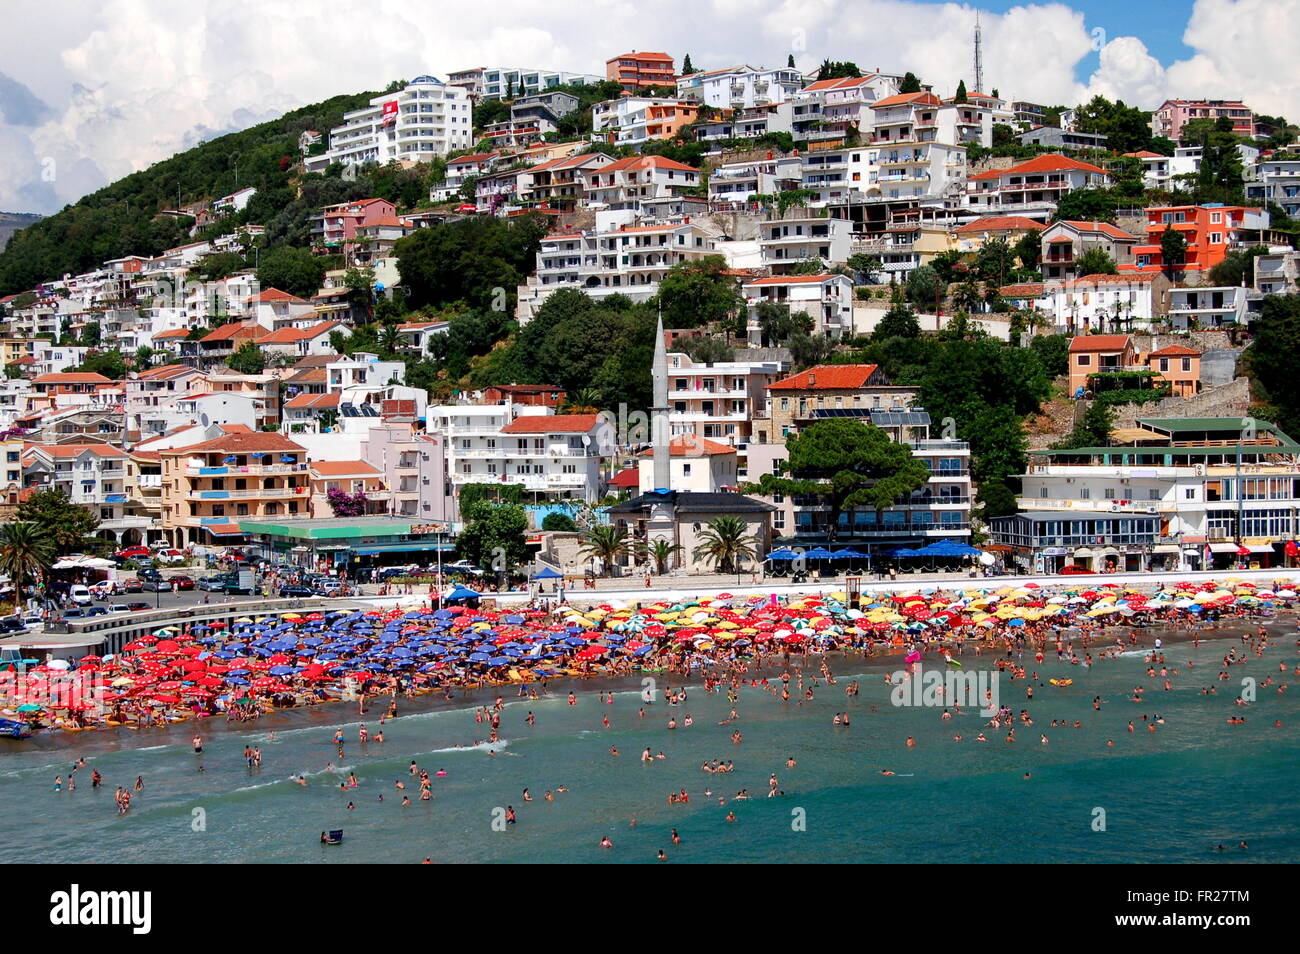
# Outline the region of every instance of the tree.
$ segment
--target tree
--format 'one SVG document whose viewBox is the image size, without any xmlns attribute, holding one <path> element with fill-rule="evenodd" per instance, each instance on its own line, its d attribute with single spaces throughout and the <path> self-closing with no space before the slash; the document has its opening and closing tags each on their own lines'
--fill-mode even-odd
<svg viewBox="0 0 1300 954">
<path fill-rule="evenodd" d="M 826 362 L 835 352 L 835 343 L 826 334 L 810 335 L 801 332 L 797 332 L 789 337 L 787 344 L 791 352 L 793 368 L 800 369 L 811 367 Z"/>
<path fill-rule="evenodd" d="M 978 284 L 970 279 L 956 286 L 952 293 L 953 307 L 967 313 L 978 309 L 982 301 L 982 293 Z"/>
<path fill-rule="evenodd" d="M 895 303 L 885 313 L 877 324 L 873 332 L 873 340 L 882 341 L 891 338 L 917 338 L 920 334 L 920 326 L 914 310 L 910 306 L 903 303 Z"/>
<path fill-rule="evenodd" d="M 597 524 L 584 533 L 579 551 L 585 558 L 600 560 L 602 565 L 601 574 L 607 576 L 630 550 L 632 543 L 626 529 L 618 528 L 608 524 Z"/>
<path fill-rule="evenodd" d="M 1160 242 L 1163 265 L 1166 271 L 1172 275 L 1185 264 L 1187 247 L 1187 240 L 1181 233 L 1173 229 L 1170 224 L 1162 234 Z"/>
<path fill-rule="evenodd" d="M 960 104 L 964 104 L 968 102 L 968 95 L 966 86 L 964 80 L 960 80 L 954 98 L 954 102 Z"/>
<path fill-rule="evenodd" d="M 1041 254 L 1041 236 L 1038 230 L 1034 229 L 1029 231 L 1017 241 L 1012 250 L 1022 270 L 1037 271 Z"/>
<path fill-rule="evenodd" d="M 749 532 L 747 525 L 741 518 L 725 514 L 708 523 L 698 536 L 700 543 L 691 553 L 694 560 L 704 559 L 712 563 L 719 572 L 726 573 L 737 572 L 743 561 L 755 559 L 759 539 Z"/>
<path fill-rule="evenodd" d="M 795 60 L 792 53 L 788 55 L 787 64 L 787 68 L 796 68 Z"/>
<path fill-rule="evenodd" d="M 475 565 L 501 573 L 525 564 L 530 558 L 525 536 L 528 528 L 526 508 L 516 503 L 494 504 L 478 501 L 466 506 L 462 495 L 461 513 L 466 525 L 456 539 L 457 554 Z"/>
<path fill-rule="evenodd" d="M 46 526 L 32 522 L 13 522 L 4 524 L 0 531 L 0 569 L 10 577 L 14 588 L 14 608 L 21 606 L 26 588 L 40 579 L 50 570 L 56 555 L 56 542 L 53 535 Z"/>
<path fill-rule="evenodd" d="M 683 340 L 679 339 L 678 343 L 693 361 L 707 364 L 712 363 L 731 362 L 734 358 L 734 351 L 723 338 L 713 335 L 700 335 Z"/>
<path fill-rule="evenodd" d="M 275 288 L 302 297 L 309 297 L 319 291 L 325 272 L 325 264 L 307 249 L 283 246 L 272 249 L 261 255 L 256 274 L 257 280 L 262 288 Z"/>
<path fill-rule="evenodd" d="M 226 278 L 245 268 L 246 264 L 243 255 L 236 252 L 219 252 L 201 256 L 191 269 L 191 274 L 202 281 L 213 282 Z"/>
<path fill-rule="evenodd" d="M 1250 378 L 1252 393 L 1260 405 L 1256 410 L 1257 415 L 1274 421 L 1286 434 L 1300 434 L 1300 376 L 1295 373 L 1294 356 L 1300 352 L 1300 295 L 1265 295 L 1260 306 L 1260 315 L 1251 322 L 1252 341 L 1239 365 L 1239 373 L 1244 372 Z"/>
<path fill-rule="evenodd" d="M 1064 438 L 1052 446 L 1058 449 L 1068 449 L 1109 446 L 1114 413 L 1110 406 L 1100 401 L 1093 401 L 1072 431 Z"/>
<path fill-rule="evenodd" d="M 857 273 L 865 284 L 874 284 L 877 273 L 882 269 L 883 263 L 878 256 L 857 253 L 850 256 L 846 263 L 850 269 Z"/>
<path fill-rule="evenodd" d="M 683 76 L 692 74 L 698 71 L 692 65 L 690 54 L 686 54 L 683 59 L 681 74 Z"/>
<path fill-rule="evenodd" d="M 924 309 L 935 308 L 944 294 L 944 284 L 934 269 L 926 264 L 912 270 L 908 276 L 905 288 L 906 299 L 915 307 Z"/>
<path fill-rule="evenodd" d="M 1116 206 L 1114 197 L 1108 190 L 1092 189 L 1077 189 L 1060 196 L 1053 221 L 1102 221 L 1114 224 Z"/>
<path fill-rule="evenodd" d="M 1120 154 L 1145 150 L 1150 147 L 1152 136 L 1150 124 L 1151 114 L 1136 107 L 1129 107 L 1121 100 L 1112 102 L 1099 95 L 1076 109 L 1075 128 L 1081 132 L 1098 133 L 1107 136 L 1107 148 Z"/>
<path fill-rule="evenodd" d="M 1031 341 L 1029 347 L 1035 353 L 1047 375 L 1055 377 L 1068 373 L 1068 351 L 1070 338 L 1066 335 L 1037 335 Z"/>
<path fill-rule="evenodd" d="M 1078 257 L 1077 263 L 1078 275 L 1085 275 L 1102 274 L 1111 275 L 1118 274 L 1116 263 L 1102 248 L 1090 248 Z"/>
<path fill-rule="evenodd" d="M 95 533 L 100 521 L 89 509 L 73 503 L 61 489 L 51 488 L 33 493 L 27 500 L 20 502 L 16 510 L 16 521 L 22 523 L 29 523 L 47 530 L 53 540 L 56 556 L 81 551 L 85 546 L 86 539 Z"/>
<path fill-rule="evenodd" d="M 757 485 L 747 485 L 745 491 L 766 494 L 813 495 L 820 498 L 827 511 L 827 533 L 830 539 L 836 539 L 840 514 L 850 507 L 873 507 L 878 513 L 926 484 L 930 473 L 924 462 L 913 456 L 906 445 L 893 442 L 881 428 L 853 419 L 836 418 L 819 421 L 787 439 L 788 460 L 783 468 L 789 477 L 764 474 Z"/>
<path fill-rule="evenodd" d="M 904 74 L 900 83 L 899 88 L 900 93 L 914 93 L 921 92 L 921 84 L 919 78 L 913 73 L 909 71 Z"/>
<path fill-rule="evenodd" d="M 658 538 L 650 542 L 648 546 L 642 546 L 641 552 L 655 563 L 655 572 L 659 575 L 665 575 L 670 568 L 670 562 L 674 555 L 685 550 L 682 546 L 662 538 Z"/>
<path fill-rule="evenodd" d="M 253 341 L 246 341 L 226 361 L 231 370 L 241 374 L 261 374 L 266 368 L 266 354 Z"/>
<path fill-rule="evenodd" d="M 546 515 L 542 522 L 542 530 L 549 532 L 575 532 L 579 529 L 572 517 L 567 514 L 556 511 L 552 511 Z"/>
<path fill-rule="evenodd" d="M 515 289 L 535 267 L 536 254 L 547 227 L 541 216 L 529 214 L 506 219 L 490 216 L 473 216 L 420 229 L 394 244 L 402 284 L 409 288 L 409 299 L 413 307 L 433 306 L 440 307 L 458 303 L 485 310 L 513 311 Z"/>
<path fill-rule="evenodd" d="M 755 305 L 755 319 L 760 333 L 761 343 L 765 346 L 773 346 L 787 342 L 796 333 L 811 334 L 814 327 L 814 320 L 802 311 L 792 312 L 787 304 L 764 300 Z"/>
<path fill-rule="evenodd" d="M 1233 249 L 1226 252 L 1225 257 L 1211 269 L 1209 274 L 1210 284 L 1214 286 L 1241 286 L 1249 284 L 1253 278 L 1255 257 L 1267 253 L 1267 246 L 1256 245 L 1246 248 Z"/>
<path fill-rule="evenodd" d="M 727 268 L 725 259 L 717 254 L 697 260 L 682 262 L 671 267 L 660 282 L 657 303 L 662 312 L 666 328 L 689 329 L 728 319 L 744 302 L 734 278 L 726 274 Z"/>
<path fill-rule="evenodd" d="M 364 515 L 367 511 L 369 500 L 363 489 L 354 495 L 339 488 L 331 488 L 327 491 L 326 498 L 334 517 L 354 517 Z"/>
</svg>

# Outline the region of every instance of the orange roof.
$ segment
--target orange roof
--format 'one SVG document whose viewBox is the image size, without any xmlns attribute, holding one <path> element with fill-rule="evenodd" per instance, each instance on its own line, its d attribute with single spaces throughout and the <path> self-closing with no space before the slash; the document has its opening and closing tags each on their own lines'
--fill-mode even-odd
<svg viewBox="0 0 1300 954">
<path fill-rule="evenodd" d="M 75 458 L 88 451 L 102 457 L 111 457 L 118 458 L 128 456 L 120 449 L 109 444 L 87 443 L 85 444 L 39 444 L 30 446 L 32 450 L 42 450 L 50 456 L 56 458 Z"/>
<path fill-rule="evenodd" d="M 1042 283 L 1017 283 L 1000 287 L 999 294 L 1005 298 L 1015 298 L 1040 297 L 1043 293 L 1046 286 Z"/>
<path fill-rule="evenodd" d="M 657 155 L 641 156 L 637 155 L 623 158 L 601 167 L 598 171 L 602 173 L 622 170 L 635 167 L 639 168 L 652 167 L 656 169 L 683 171 L 698 173 L 698 169 L 689 165 Z"/>
<path fill-rule="evenodd" d="M 1126 274 L 1094 274 L 1082 276 L 1065 284 L 1065 288 L 1073 288 L 1086 285 L 1110 285 L 1119 284 L 1123 285 L 1152 283 L 1156 279 L 1156 274 L 1141 274 L 1130 273 Z"/>
<path fill-rule="evenodd" d="M 137 380 L 150 380 L 171 378 L 195 371 L 196 370 L 186 365 L 172 364 L 146 370 L 138 373 Z"/>
<path fill-rule="evenodd" d="M 499 156 L 501 154 L 495 151 L 491 152 L 465 155 L 447 161 L 446 166 L 462 164 L 470 164 L 482 162 Z"/>
<path fill-rule="evenodd" d="M 306 452 L 304 447 L 276 433 L 266 432 L 254 432 L 245 428 L 227 426 L 228 434 L 190 446 L 160 450 L 160 455 L 165 456 L 210 452 L 227 452 L 241 454 L 260 452 L 265 453 L 280 452 L 291 453 Z"/>
<path fill-rule="evenodd" d="M 817 275 L 779 276 L 771 276 L 757 279 L 746 283 L 745 287 L 760 285 L 777 285 L 822 283 L 838 277 L 836 274 L 826 273 Z"/>
<path fill-rule="evenodd" d="M 74 372 L 59 372 L 39 375 L 32 380 L 36 384 L 113 384 L 111 380 L 104 376 L 96 373 Z"/>
<path fill-rule="evenodd" d="M 367 462 L 359 460 L 352 460 L 348 461 L 316 461 L 311 463 L 311 470 L 322 476 L 348 476 L 360 474 L 367 475 L 379 475 L 380 471 Z"/>
<path fill-rule="evenodd" d="M 848 389 L 865 387 L 879 366 L 872 364 L 859 364 L 857 365 L 820 365 L 773 383 L 769 386 L 769 390 Z"/>
<path fill-rule="evenodd" d="M 256 339 L 256 344 L 261 345 L 270 344 L 293 343 L 317 337 L 339 327 L 339 323 L 334 321 L 320 321 L 308 328 L 283 328 Z"/>
<path fill-rule="evenodd" d="M 199 340 L 206 342 L 213 342 L 230 340 L 241 337 L 251 337 L 264 329 L 254 321 L 243 322 L 237 321 L 225 324 L 215 329 Z"/>
<path fill-rule="evenodd" d="M 1026 217 L 1010 215 L 1011 216 L 987 216 L 957 227 L 954 231 L 960 233 L 1005 230 L 1025 230 L 1029 229 L 1040 230 L 1047 228 L 1045 224 Z"/>
<path fill-rule="evenodd" d="M 1199 356 L 1203 352 L 1181 345 L 1173 344 L 1152 352 L 1147 357 L 1191 356 Z"/>
<path fill-rule="evenodd" d="M 156 333 L 152 336 L 154 340 L 178 338 L 184 338 L 188 337 L 189 329 L 172 329 Z"/>
<path fill-rule="evenodd" d="M 1129 345 L 1130 339 L 1128 335 L 1102 335 L 1077 336 L 1072 338 L 1068 349 L 1070 353 L 1085 352 L 1114 351 L 1122 351 Z"/>
<path fill-rule="evenodd" d="M 913 103 L 917 105 L 926 105 L 939 106 L 943 104 L 935 94 L 924 92 L 898 94 L 879 100 L 872 104 L 873 109 L 885 108 Z"/>
<path fill-rule="evenodd" d="M 803 92 L 824 91 L 834 89 L 842 89 L 862 85 L 873 79 L 874 75 L 858 77 L 844 77 L 817 81 L 805 87 Z"/>
<path fill-rule="evenodd" d="M 322 394 L 299 394 L 284 404 L 284 408 L 324 408 L 337 407 L 339 403 L 339 392 L 333 392 Z"/>
<path fill-rule="evenodd" d="M 706 439 L 688 435 L 671 439 L 669 447 L 670 456 L 681 457 L 693 457 L 732 454 L 737 453 L 736 448 Z M 654 452 L 652 449 L 641 452 L 640 457 L 652 457 Z"/>
<path fill-rule="evenodd" d="M 558 414 L 556 415 L 525 415 L 517 418 L 501 429 L 504 434 L 587 433 L 597 426 L 598 414 Z"/>
<path fill-rule="evenodd" d="M 659 52 L 631 52 L 618 55 L 607 60 L 607 63 L 622 59 L 631 59 L 665 61 L 669 63 L 673 63 L 673 57 L 665 53 Z"/>
<path fill-rule="evenodd" d="M 1169 158 L 1160 154 L 1147 150 L 1142 150 L 1140 151 L 1124 153 L 1123 156 L 1137 158 Z"/>
<path fill-rule="evenodd" d="M 1137 237 L 1109 223 L 1094 221 L 1072 220 L 1060 220 L 1057 224 L 1066 225 L 1080 232 L 1104 234 L 1117 239 L 1137 242 Z"/>
<path fill-rule="evenodd" d="M 265 303 L 281 301 L 286 302 L 307 303 L 299 297 L 272 287 L 265 290 L 251 300 L 254 302 L 261 302 Z"/>
<path fill-rule="evenodd" d="M 1082 171 L 1107 175 L 1106 171 L 1094 165 L 1076 160 L 1059 154 L 1045 154 L 1006 169 L 996 169 L 970 176 L 970 181 L 992 179 L 1012 175 L 1069 170 Z"/>
</svg>

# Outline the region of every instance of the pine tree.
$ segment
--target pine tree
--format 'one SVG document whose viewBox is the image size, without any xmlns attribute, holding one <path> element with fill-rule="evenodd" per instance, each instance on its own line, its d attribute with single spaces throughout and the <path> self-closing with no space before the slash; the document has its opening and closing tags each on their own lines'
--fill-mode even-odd
<svg viewBox="0 0 1300 954">
<path fill-rule="evenodd" d="M 900 83 L 899 89 L 901 93 L 915 93 L 921 91 L 921 85 L 918 77 L 913 73 L 908 71 L 904 76 Z"/>
<path fill-rule="evenodd" d="M 795 60 L 792 53 L 788 55 L 787 68 L 796 68 Z"/>
<path fill-rule="evenodd" d="M 956 92 L 954 99 L 954 103 L 968 103 L 968 95 L 966 86 L 964 80 L 960 80 Z"/>
<path fill-rule="evenodd" d="M 690 55 L 686 54 L 683 60 L 682 71 L 682 75 L 689 75 L 695 71 L 692 65 Z"/>
</svg>

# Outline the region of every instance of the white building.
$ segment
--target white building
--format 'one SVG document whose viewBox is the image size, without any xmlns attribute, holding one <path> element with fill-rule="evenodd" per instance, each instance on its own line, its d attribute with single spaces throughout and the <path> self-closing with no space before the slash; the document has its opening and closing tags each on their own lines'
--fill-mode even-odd
<svg viewBox="0 0 1300 954">
<path fill-rule="evenodd" d="M 641 201 L 681 195 L 700 184 L 699 169 L 661 156 L 651 155 L 629 157 L 596 167 L 589 168 L 580 173 L 584 201 L 589 206 L 639 211 Z"/>
<path fill-rule="evenodd" d="M 745 446 L 751 438 L 753 421 L 766 415 L 767 387 L 782 376 L 786 369 L 785 362 L 736 360 L 710 363 L 696 362 L 684 353 L 669 352 L 667 356 L 669 428 L 673 437 L 688 436 L 700 441 L 709 440 L 738 449 L 743 460 Z"/>
<path fill-rule="evenodd" d="M 392 382 L 403 384 L 405 377 L 405 363 L 401 361 L 381 361 L 376 354 L 355 352 L 349 356 L 341 356 L 325 365 L 327 374 L 326 381 L 326 393 L 340 392 L 356 386 L 382 387 Z"/>
<path fill-rule="evenodd" d="M 1248 201 L 1257 201 L 1263 203 L 1275 203 L 1292 219 L 1300 218 L 1300 159 L 1270 159 L 1260 161 L 1251 169 L 1250 176 L 1245 185 L 1245 194 Z"/>
<path fill-rule="evenodd" d="M 319 155 L 306 158 L 304 164 L 308 171 L 319 172 L 335 162 L 351 165 L 373 162 L 383 165 L 391 161 L 422 162 L 473 145 L 470 94 L 463 87 L 447 85 L 433 76 L 425 75 L 416 78 L 402 90 L 373 98 L 368 107 L 344 114 L 344 123 L 330 131 L 330 149 Z"/>
<path fill-rule="evenodd" d="M 775 195 L 782 191 L 799 188 L 802 180 L 802 159 L 798 156 L 789 156 L 723 164 L 712 170 L 708 183 L 708 197 L 711 205 L 748 202 L 755 195 Z"/>
<path fill-rule="evenodd" d="M 1300 251 L 1283 247 L 1274 247 L 1266 254 L 1254 256 L 1254 288 L 1262 294 L 1283 294 L 1294 293 L 1298 290 L 1297 280 L 1300 275 Z"/>
<path fill-rule="evenodd" d="M 678 97 L 696 101 L 716 109 L 743 109 L 780 103 L 789 99 L 802 88 L 802 74 L 795 68 L 768 69 L 743 65 L 728 68 L 687 74 L 676 79 Z"/>
<path fill-rule="evenodd" d="M 737 448 L 691 435 L 673 438 L 669 444 L 670 488 L 678 492 L 712 493 L 737 491 L 739 486 Z M 654 485 L 654 473 L 653 450 L 645 450 L 637 459 L 638 469 L 639 492 L 644 494 L 657 489 Z"/>
<path fill-rule="evenodd" d="M 762 331 L 757 318 L 758 305 L 764 302 L 771 302 L 787 306 L 792 313 L 802 313 L 813 319 L 813 333 L 835 338 L 846 337 L 852 333 L 853 282 L 847 276 L 838 274 L 790 275 L 761 278 L 747 283 L 742 288 L 748 309 L 747 332 L 751 346 L 761 345 Z"/>
<path fill-rule="evenodd" d="M 1175 328 L 1182 329 L 1195 328 L 1204 329 L 1234 323 L 1239 326 L 1244 326 L 1249 322 L 1253 304 L 1260 300 L 1261 294 L 1251 288 L 1235 286 L 1217 287 L 1171 287 L 1168 314 Z"/>
<path fill-rule="evenodd" d="M 538 93 L 562 85 L 587 85 L 604 82 L 605 76 L 563 71 L 520 68 L 479 67 L 448 74 L 448 83 L 465 89 L 476 102 Z"/>
<path fill-rule="evenodd" d="M 698 224 L 681 222 L 656 225 L 609 227 L 593 231 L 546 236 L 542 239 L 535 272 L 518 290 L 516 318 L 525 325 L 549 295 L 561 287 L 577 288 L 596 298 L 617 294 L 627 295 L 635 301 L 645 301 L 657 294 L 659 283 L 673 266 L 714 254 L 714 234 Z"/>
<path fill-rule="evenodd" d="M 672 99 L 626 96 L 618 99 L 598 103 L 593 106 L 593 134 L 611 141 L 613 145 L 638 147 L 652 140 L 667 138 L 696 117 L 699 108 L 697 104 Z"/>
<path fill-rule="evenodd" d="M 1046 221 L 1055 213 L 1056 205 L 1062 196 L 1077 189 L 1093 189 L 1109 187 L 1112 176 L 1101 168 L 1062 155 L 1045 154 L 1006 169 L 995 169 L 968 177 L 966 207 L 980 215 L 1012 213 Z"/>
<path fill-rule="evenodd" d="M 851 253 L 851 223 L 846 220 L 814 216 L 790 217 L 763 222 L 760 227 L 760 250 L 762 263 L 777 275 L 788 274 L 800 262 L 816 259 L 828 264 L 845 263 Z"/>
<path fill-rule="evenodd" d="M 446 177 L 442 183 L 430 187 L 430 200 L 434 202 L 442 202 L 457 198 L 466 180 L 479 177 L 491 171 L 498 163 L 502 156 L 498 151 L 465 155 L 449 160 L 446 165 Z"/>
</svg>

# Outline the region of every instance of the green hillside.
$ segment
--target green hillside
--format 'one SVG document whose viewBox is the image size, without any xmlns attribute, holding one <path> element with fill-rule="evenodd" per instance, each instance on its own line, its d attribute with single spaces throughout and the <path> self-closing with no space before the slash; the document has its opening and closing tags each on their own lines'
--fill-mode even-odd
<svg viewBox="0 0 1300 954">
<path fill-rule="evenodd" d="M 130 254 L 153 255 L 187 240 L 192 221 L 158 214 L 162 210 L 235 192 L 237 167 L 239 188 L 255 186 L 259 191 L 239 220 L 268 223 L 296 200 L 296 190 L 291 187 L 300 133 L 308 128 L 326 132 L 341 122 L 343 113 L 366 105 L 375 91 L 339 96 L 289 112 L 277 119 L 207 141 L 86 196 L 73 205 L 14 234 L 0 255 L 0 296 L 27 290 L 39 282 L 93 269 L 106 260 Z"/>
</svg>

